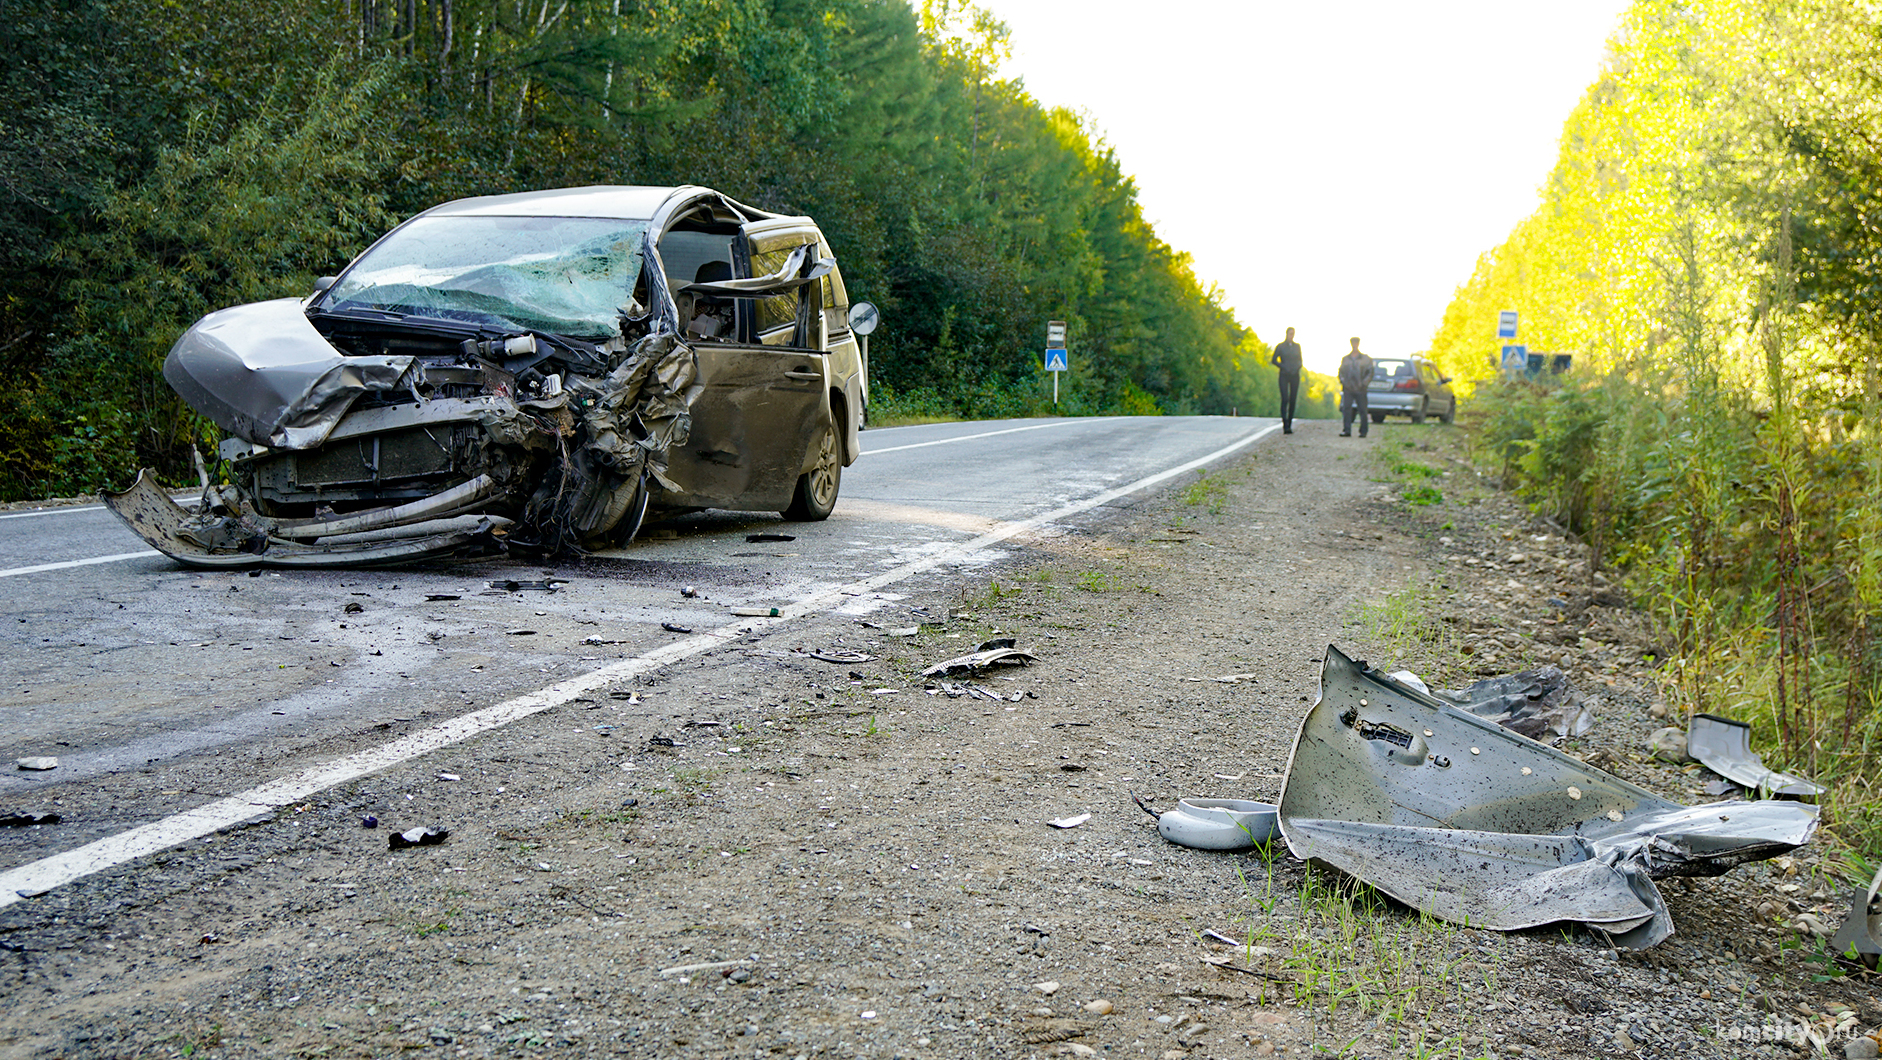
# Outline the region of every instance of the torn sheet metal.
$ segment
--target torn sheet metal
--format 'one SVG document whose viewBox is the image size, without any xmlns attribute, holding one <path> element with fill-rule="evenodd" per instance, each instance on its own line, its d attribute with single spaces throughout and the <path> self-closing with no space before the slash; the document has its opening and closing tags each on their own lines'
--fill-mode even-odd
<svg viewBox="0 0 1882 1060">
<path fill-rule="evenodd" d="M 1489 719 L 1532 739 L 1542 740 L 1546 734 L 1562 738 L 1583 735 L 1593 728 L 1594 718 L 1585 698 L 1573 690 L 1565 673 L 1553 665 L 1546 665 L 1536 669 L 1478 681 L 1464 689 L 1439 691 L 1436 695 L 1472 713 Z"/>
<path fill-rule="evenodd" d="M 1879 870 L 1866 892 L 1859 888 L 1850 892 L 1850 910 L 1844 922 L 1832 938 L 1830 944 L 1831 951 L 1840 956 L 1853 956 L 1867 967 L 1874 969 L 1882 962 L 1882 870 Z"/>
<path fill-rule="evenodd" d="M 937 677 L 978 672 L 996 666 L 1019 666 L 1036 659 L 1032 654 L 1016 649 L 1014 638 L 1000 638 L 985 642 L 975 652 L 943 661 L 923 670 L 922 677 Z"/>
<path fill-rule="evenodd" d="M 1673 875 L 1718 875 L 1743 862 L 1773 856 L 1805 844 L 1817 826 L 1816 808 L 1793 802 L 1732 802 L 1689 807 L 1674 803 L 1358 663 L 1329 646 L 1318 700 L 1303 718 L 1279 801 L 1281 831 L 1294 855 L 1336 867 L 1417 908 L 1455 922 L 1504 931 L 1574 920 L 1604 932 L 1624 948 L 1646 948 L 1673 934 L 1673 924 L 1652 880 Z"/>
<path fill-rule="evenodd" d="M 1720 775 L 1747 789 L 1772 795 L 1815 799 L 1827 790 L 1824 786 L 1808 779 L 1771 770 L 1749 746 L 1750 726 L 1745 723 L 1706 713 L 1694 714 L 1688 731 L 1687 754 Z"/>
</svg>

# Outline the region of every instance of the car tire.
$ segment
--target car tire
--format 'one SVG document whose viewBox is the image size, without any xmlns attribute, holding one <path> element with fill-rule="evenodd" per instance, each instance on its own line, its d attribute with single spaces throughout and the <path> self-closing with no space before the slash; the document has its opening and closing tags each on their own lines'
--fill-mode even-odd
<svg viewBox="0 0 1882 1060">
<path fill-rule="evenodd" d="M 1422 399 L 1420 404 L 1415 410 L 1410 413 L 1411 422 L 1416 425 L 1421 425 L 1426 421 L 1428 401 Z"/>
<path fill-rule="evenodd" d="M 837 430 L 835 422 L 827 422 L 818 445 L 817 463 L 808 471 L 799 476 L 790 505 L 781 513 L 787 520 L 802 521 L 820 521 L 828 518 L 834 509 L 840 488 L 842 462 L 838 451 Z"/>
<path fill-rule="evenodd" d="M 1456 403 L 1454 398 L 1445 412 L 1440 417 L 1441 422 L 1445 424 L 1453 424 L 1456 412 Z"/>
<path fill-rule="evenodd" d="M 648 487 L 646 477 L 643 476 L 636 496 L 612 531 L 616 546 L 624 547 L 632 543 L 643 523 L 649 506 L 651 492 Z"/>
<path fill-rule="evenodd" d="M 1386 413 L 1382 412 L 1371 412 L 1369 413 L 1372 424 L 1382 424 L 1385 419 Z"/>
</svg>

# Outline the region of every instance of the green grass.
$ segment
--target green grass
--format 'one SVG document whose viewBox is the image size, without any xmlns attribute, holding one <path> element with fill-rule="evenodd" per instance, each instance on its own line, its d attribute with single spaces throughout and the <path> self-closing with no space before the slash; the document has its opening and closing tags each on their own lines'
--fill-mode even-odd
<svg viewBox="0 0 1882 1060">
<path fill-rule="evenodd" d="M 1198 479 L 1184 489 L 1180 498 L 1182 503 L 1191 507 L 1203 507 L 1212 515 L 1220 515 L 1228 500 L 1228 493 L 1226 484 L 1221 476 L 1211 476 L 1204 471 L 1199 473 Z"/>
</svg>

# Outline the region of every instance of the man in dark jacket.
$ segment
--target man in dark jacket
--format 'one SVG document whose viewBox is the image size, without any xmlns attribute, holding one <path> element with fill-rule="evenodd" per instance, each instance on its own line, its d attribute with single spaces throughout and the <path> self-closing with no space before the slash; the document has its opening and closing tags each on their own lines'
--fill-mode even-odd
<svg viewBox="0 0 1882 1060">
<path fill-rule="evenodd" d="M 1285 434 L 1291 434 L 1302 366 L 1302 354 L 1300 345 L 1294 340 L 1295 328 L 1287 327 L 1285 340 L 1274 347 L 1270 363 L 1278 369 L 1280 412 Z"/>
<path fill-rule="evenodd" d="M 1360 338 L 1352 337 L 1350 350 L 1341 361 L 1338 372 L 1341 388 L 1342 437 L 1351 437 L 1353 421 L 1358 420 L 1360 437 L 1366 437 L 1369 422 L 1368 389 L 1374 374 L 1374 362 L 1360 350 Z"/>
</svg>

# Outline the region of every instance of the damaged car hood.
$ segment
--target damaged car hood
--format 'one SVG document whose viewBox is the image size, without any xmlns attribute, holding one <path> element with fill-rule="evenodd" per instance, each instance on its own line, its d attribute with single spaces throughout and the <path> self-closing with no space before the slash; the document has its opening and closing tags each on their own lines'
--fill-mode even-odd
<svg viewBox="0 0 1882 1060">
<path fill-rule="evenodd" d="M 1672 920 L 1652 880 L 1673 875 L 1718 875 L 1743 862 L 1777 855 L 1807 843 L 1817 825 L 1816 808 L 1792 802 L 1727 802 L 1686 808 L 1353 661 L 1330 645 L 1324 665 L 1319 699 L 1303 718 L 1286 773 L 1279 805 L 1282 834 L 1293 854 L 1340 869 L 1419 909 L 1454 922 L 1504 931 L 1577 920 L 1634 949 L 1653 945 L 1673 934 Z"/>
<path fill-rule="evenodd" d="M 361 394 L 374 390 L 410 389 L 411 356 L 344 356 L 308 321 L 301 299 L 284 298 L 211 312 L 186 331 L 173 346 L 163 365 L 164 378 L 187 402 L 229 433 L 257 445 L 294 449 L 320 445 Z"/>
</svg>

